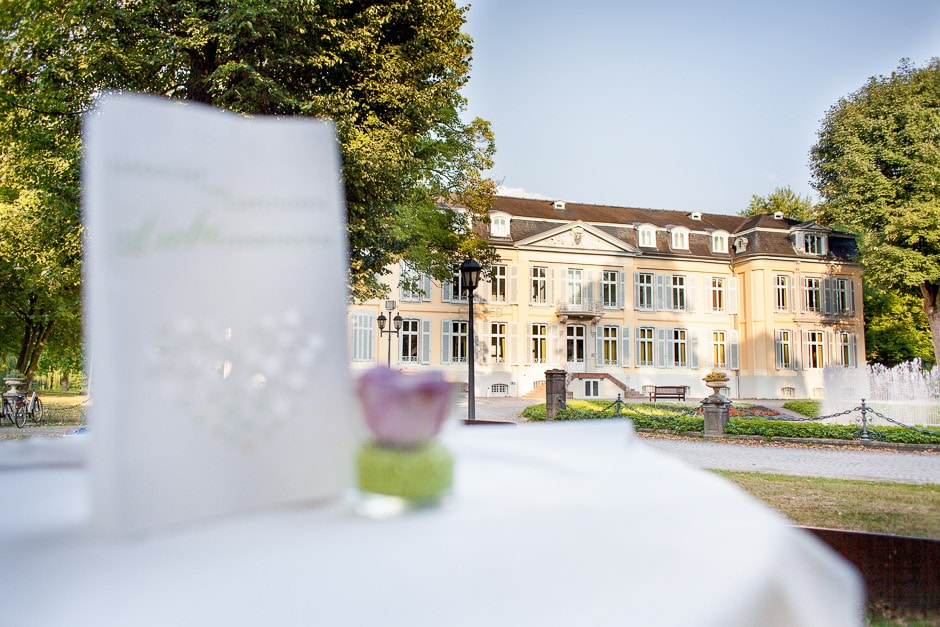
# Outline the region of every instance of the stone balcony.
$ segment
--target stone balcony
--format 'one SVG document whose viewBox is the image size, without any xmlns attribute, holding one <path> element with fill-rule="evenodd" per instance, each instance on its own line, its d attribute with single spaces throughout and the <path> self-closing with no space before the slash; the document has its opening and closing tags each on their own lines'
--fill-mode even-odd
<svg viewBox="0 0 940 627">
<path fill-rule="evenodd" d="M 593 320 L 595 325 L 604 314 L 604 310 L 600 302 L 594 299 L 583 298 L 578 302 L 570 302 L 563 300 L 556 301 L 556 314 L 562 323 L 572 320 Z"/>
</svg>

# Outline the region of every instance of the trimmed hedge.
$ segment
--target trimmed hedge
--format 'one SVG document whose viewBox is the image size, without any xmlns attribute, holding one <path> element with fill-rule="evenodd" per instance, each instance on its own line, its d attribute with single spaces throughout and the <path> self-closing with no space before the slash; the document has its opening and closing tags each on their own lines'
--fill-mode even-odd
<svg viewBox="0 0 940 627">
<path fill-rule="evenodd" d="M 839 439 L 848 440 L 858 439 L 860 431 L 860 424 L 828 424 L 824 422 L 798 422 L 774 420 L 735 420 L 731 419 L 725 429 L 725 433 L 731 435 L 754 435 L 768 438 L 777 437 Z M 940 429 L 934 435 L 897 426 L 868 427 L 870 439 L 876 439 L 894 443 L 929 444 L 940 444 Z"/>
<path fill-rule="evenodd" d="M 850 440 L 858 439 L 860 428 L 858 424 L 829 424 L 825 422 L 802 422 L 756 418 L 738 419 L 732 418 L 724 430 L 727 435 L 757 436 L 769 439 L 775 437 Z M 704 429 L 704 418 L 699 414 L 676 415 L 690 410 L 691 406 L 643 403 L 623 405 L 620 417 L 630 418 L 637 429 L 644 429 L 702 433 Z M 870 438 L 893 443 L 940 444 L 940 428 L 935 435 L 896 426 L 869 426 Z M 558 412 L 555 419 L 560 421 L 615 418 L 615 408 L 609 408 L 609 404 L 595 401 L 569 401 L 567 409 Z M 521 415 L 531 421 L 546 421 L 546 409 L 544 403 L 527 407 Z M 632 407 L 641 413 L 633 412 Z"/>
</svg>

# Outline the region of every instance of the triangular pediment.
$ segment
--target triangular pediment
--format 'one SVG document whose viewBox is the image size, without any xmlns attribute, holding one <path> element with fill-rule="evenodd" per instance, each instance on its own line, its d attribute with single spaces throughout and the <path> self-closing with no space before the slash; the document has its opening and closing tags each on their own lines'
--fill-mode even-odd
<svg viewBox="0 0 940 627">
<path fill-rule="evenodd" d="M 591 225 L 581 221 L 567 223 L 516 242 L 517 247 L 573 250 L 581 252 L 616 253 L 622 254 L 626 253 L 634 255 L 641 254 L 637 248 Z"/>
<path fill-rule="evenodd" d="M 810 231 L 828 233 L 833 232 L 833 229 L 829 227 L 821 225 L 815 220 L 810 220 L 791 226 L 790 231 Z"/>
</svg>

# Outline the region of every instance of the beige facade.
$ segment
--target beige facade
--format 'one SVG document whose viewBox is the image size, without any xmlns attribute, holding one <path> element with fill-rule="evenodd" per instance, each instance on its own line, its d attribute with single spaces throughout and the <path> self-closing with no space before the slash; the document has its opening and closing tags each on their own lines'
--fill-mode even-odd
<svg viewBox="0 0 940 627">
<path fill-rule="evenodd" d="M 501 260 L 474 295 L 475 391 L 478 396 L 521 396 L 541 389 L 547 369 L 567 370 L 569 397 L 605 399 L 640 394 L 653 385 L 684 385 L 692 399 L 711 393 L 701 380 L 707 372 L 718 369 L 730 375 L 728 395 L 734 398 L 819 398 L 826 365 L 858 366 L 864 363 L 861 269 L 853 260 L 856 245 L 851 236 L 776 216 L 744 217 L 584 205 L 498 197 L 491 212 L 491 224 L 477 226 L 496 248 Z M 389 313 L 384 300 L 349 306 L 350 353 L 354 370 L 389 363 L 394 369 L 441 369 L 454 381 L 468 381 L 468 306 L 458 284 L 421 279 L 421 293 L 407 293 L 396 286 L 407 266 L 399 266 L 387 277 L 396 307 Z M 376 320 L 380 314 L 404 318 L 399 335 L 381 335 Z"/>
</svg>

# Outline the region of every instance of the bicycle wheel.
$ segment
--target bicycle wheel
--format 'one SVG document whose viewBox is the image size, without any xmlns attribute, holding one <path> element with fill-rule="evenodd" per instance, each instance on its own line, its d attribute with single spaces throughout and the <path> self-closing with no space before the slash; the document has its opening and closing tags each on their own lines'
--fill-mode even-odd
<svg viewBox="0 0 940 627">
<path fill-rule="evenodd" d="M 12 404 L 8 402 L 5 397 L 2 401 L 2 407 L 0 407 L 0 419 L 1 421 L 3 416 L 9 419 L 11 425 L 15 425 L 14 413 L 14 408 Z"/>
<path fill-rule="evenodd" d="M 18 404 L 15 409 L 15 423 L 18 428 L 24 427 L 26 423 L 28 415 L 26 411 L 26 407 L 22 404 Z"/>
<path fill-rule="evenodd" d="M 30 417 L 37 425 L 41 424 L 42 419 L 44 410 L 43 405 L 41 399 L 37 397 L 34 400 L 32 410 L 30 413 Z"/>
</svg>

